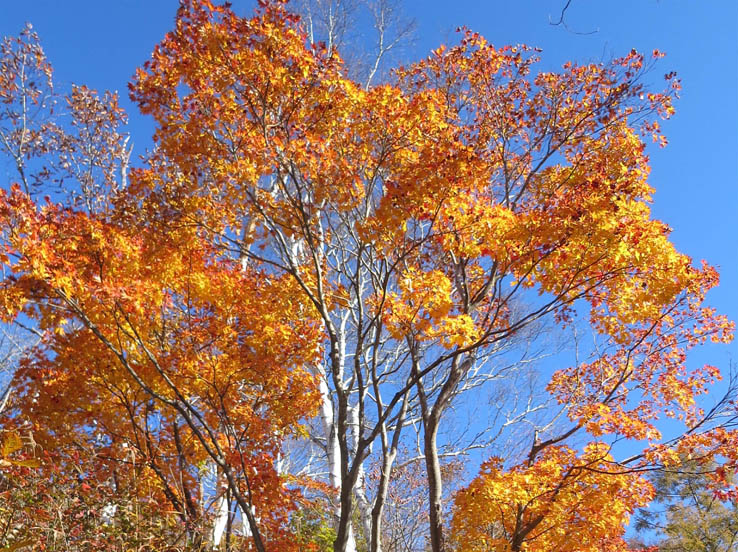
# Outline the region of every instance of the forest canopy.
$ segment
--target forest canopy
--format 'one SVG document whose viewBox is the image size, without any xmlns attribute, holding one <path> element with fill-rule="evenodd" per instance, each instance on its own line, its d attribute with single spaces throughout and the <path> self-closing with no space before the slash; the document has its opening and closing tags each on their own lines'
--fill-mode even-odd
<svg viewBox="0 0 738 552">
<path fill-rule="evenodd" d="M 602 63 L 567 63 L 557 71 L 539 70 L 541 52 L 528 46 L 494 46 L 473 30 L 461 29 L 456 41 L 382 75 L 383 48 L 362 69 L 341 58 L 339 17 L 276 0 L 263 1 L 249 18 L 208 0 L 183 0 L 173 26 L 130 81 L 130 98 L 155 125 L 152 149 L 134 157 L 117 95 L 77 85 L 63 92 L 31 26 L 0 47 L 0 152 L 14 173 L 0 184 L 0 317 L 9 338 L 1 354 L 13 378 L 0 400 L 0 550 L 152 550 L 575 552 L 633 551 L 624 535 L 631 516 L 657 498 L 651 473 L 697 473 L 701 500 L 734 501 L 738 445 L 733 381 L 709 409 L 703 398 L 722 376 L 718 366 L 686 364 L 687 351 L 708 342 L 729 343 L 734 324 L 704 301 L 719 280 L 716 269 L 676 251 L 667 225 L 652 216 L 647 144 L 666 145 L 660 123 L 672 116 L 681 84 L 673 72 L 655 80 L 662 52 L 631 52 Z M 385 48 L 407 30 L 377 24 Z M 389 4 L 379 2 L 376 22 L 390 16 Z M 563 355 L 561 345 L 576 342 L 576 355 Z M 482 464 L 476 474 L 465 469 L 464 461 Z M 480 403 L 490 416 L 472 420 Z"/>
</svg>

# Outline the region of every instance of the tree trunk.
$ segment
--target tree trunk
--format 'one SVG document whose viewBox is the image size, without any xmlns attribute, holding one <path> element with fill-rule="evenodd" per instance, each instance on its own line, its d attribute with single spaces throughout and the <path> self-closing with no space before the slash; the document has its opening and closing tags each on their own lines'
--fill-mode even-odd
<svg viewBox="0 0 738 552">
<path fill-rule="evenodd" d="M 348 418 L 349 414 L 348 398 L 345 391 L 337 390 L 338 409 L 335 430 L 336 439 L 338 443 L 340 476 L 339 485 L 340 509 L 336 539 L 334 543 L 334 552 L 355 552 L 356 548 L 352 525 L 352 521 L 354 505 L 353 500 L 353 487 L 356 480 L 356 471 L 349 468 L 349 445 L 348 440 L 349 422 Z"/>
<path fill-rule="evenodd" d="M 433 552 L 448 552 L 445 540 L 443 520 L 442 487 L 442 479 L 437 444 L 438 419 L 431 415 L 428 423 L 424 424 L 424 450 L 426 470 L 428 481 L 429 519 L 429 529 L 431 540 L 431 548 Z"/>
<path fill-rule="evenodd" d="M 228 492 L 228 485 L 221 469 L 217 467 L 216 472 L 216 481 L 215 486 L 216 498 L 214 506 L 214 515 L 211 539 L 211 549 L 219 549 L 222 538 L 228 522 L 229 512 L 229 505 L 227 496 Z"/>
<path fill-rule="evenodd" d="M 325 370 L 318 365 L 319 389 L 321 396 L 321 402 L 319 415 L 326 442 L 326 458 L 328 465 L 330 485 L 339 491 L 339 504 L 335 512 L 336 526 L 336 538 L 334 545 L 334 552 L 356 552 L 355 538 L 352 526 L 353 500 L 352 501 L 353 486 L 349 480 L 348 449 L 348 413 L 347 397 L 339 390 L 335 393 L 338 403 L 337 408 L 333 401 L 330 389 L 327 384 Z M 336 375 L 334 374 L 334 384 L 339 385 Z M 341 364 L 332 359 L 334 367 Z"/>
<path fill-rule="evenodd" d="M 471 357 L 466 358 L 462 363 L 459 356 L 454 356 L 449 371 L 449 375 L 440 390 L 434 404 L 430 407 L 423 383 L 420 379 L 416 385 L 420 401 L 424 432 L 424 450 L 428 487 L 429 511 L 429 530 L 431 538 L 431 552 L 448 552 L 444 534 L 442 493 L 443 487 L 437 443 L 437 434 L 442 414 L 449 403 L 461 380 L 473 361 Z M 413 368 L 414 373 L 418 373 L 417 356 L 414 351 Z"/>
<path fill-rule="evenodd" d="M 358 462 L 357 466 L 357 470 L 356 482 L 354 486 L 354 494 L 360 520 L 360 529 L 366 542 L 370 541 L 372 519 L 371 514 L 372 505 L 366 495 L 365 488 L 366 483 L 365 478 L 365 472 L 363 462 Z M 361 433 L 361 422 L 359 418 L 359 408 L 357 404 L 349 408 L 349 417 L 351 428 L 351 441 L 352 453 L 356 459 L 358 451 L 360 445 Z"/>
</svg>

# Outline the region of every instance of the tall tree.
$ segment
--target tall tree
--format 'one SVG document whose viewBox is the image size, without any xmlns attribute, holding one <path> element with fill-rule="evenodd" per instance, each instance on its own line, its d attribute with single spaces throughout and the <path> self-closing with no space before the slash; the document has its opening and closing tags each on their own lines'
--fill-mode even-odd
<svg viewBox="0 0 738 552">
<path fill-rule="evenodd" d="M 204 463 L 217 479 L 208 490 L 218 503 L 227 495 L 236 503 L 257 549 L 298 546 L 285 538 L 296 495 L 274 466 L 283 439 L 299 429 L 298 420 L 313 413 L 317 396 L 315 379 L 308 369 L 317 353 L 316 331 L 309 310 L 291 281 L 265 274 L 260 267 L 246 267 L 222 254 L 187 220 L 159 210 L 154 189 L 128 184 L 126 139 L 118 130 L 124 118 L 115 98 L 75 86 L 67 96 L 53 96 L 50 69 L 30 29 L 16 41 L 6 41 L 3 53 L 2 93 L 5 101 L 2 134 L 7 151 L 15 161 L 20 182 L 1 192 L 4 277 L 2 285 L 3 320 L 33 327 L 42 340 L 26 354 L 16 373 L 13 418 L 31 423 L 38 442 L 45 450 L 65 451 L 72 447 L 90 448 L 107 459 L 97 472 L 99 484 L 117 485 L 129 477 L 132 467 L 144 465 L 149 497 L 163 502 L 179 516 L 192 547 L 216 545 L 221 530 L 207 531 L 210 502 L 203 491 Z M 53 116 L 53 102 L 65 103 L 68 120 Z M 64 469 L 79 469 L 72 460 Z"/>
<path fill-rule="evenodd" d="M 371 552 L 382 550 L 384 518 L 397 458 L 410 429 L 417 426 L 427 488 L 429 542 L 433 550 L 549 550 L 565 543 L 618 549 L 629 513 L 649 500 L 650 487 L 639 472 L 675 462 L 684 450 L 737 462 L 736 434 L 716 425 L 694 400 L 720 373 L 710 366 L 687 370 L 684 351 L 709 339 L 727 342 L 733 325 L 701 303 L 718 276 L 710 266 L 697 267 L 672 247 L 666 225 L 651 218 L 645 138 L 663 142 L 657 120 L 671 116 L 679 82 L 669 74 L 665 92 L 649 91 L 642 82 L 655 61 L 635 52 L 603 64 L 567 64 L 558 72 L 533 73 L 538 54 L 527 47 L 494 48 L 477 34 L 464 30 L 459 43 L 395 73 L 392 84 L 356 83 L 333 45 L 314 44 L 282 1 L 263 2 L 251 19 L 205 0 L 182 2 L 175 24 L 131 83 L 131 98 L 156 121 L 155 148 L 141 168 L 124 172 L 127 181 L 76 178 L 77 184 L 44 203 L 24 178 L 29 154 L 20 158 L 20 183 L 0 196 L 0 225 L 5 246 L 4 319 L 31 319 L 50 333 L 19 374 L 25 390 L 17 405 L 49 427 L 49 444 L 66 436 L 59 423 L 113 449 L 134 443 L 167 500 L 184 514 L 197 486 L 196 466 L 211 463 L 217 473 L 217 488 L 237 503 L 255 550 L 285 550 L 303 545 L 294 535 L 297 480 L 277 470 L 284 440 L 302 433 L 299 422 L 317 412 L 315 441 L 325 451 L 326 481 L 335 491 L 333 548 L 343 552 L 356 546 L 352 531 L 361 530 Z M 545 389 L 553 404 L 533 408 L 500 399 L 498 431 L 519 431 L 526 440 L 506 457 L 486 462 L 479 477 L 457 495 L 450 539 L 444 509 L 442 433 L 463 390 L 479 385 L 499 391 L 509 388 L 514 365 L 543 323 L 555 328 L 584 324 L 597 336 L 588 357 L 554 373 Z M 90 433 L 89 406 L 101 388 L 113 399 L 102 429 Z M 661 415 L 680 418 L 684 434 L 664 440 L 653 421 Z M 94 147 L 99 159 L 125 160 L 115 138 Z M 645 442 L 641 452 L 625 457 L 614 445 L 623 440 Z M 380 466 L 370 487 L 366 471 L 372 462 Z M 589 520 L 609 500 L 609 515 Z M 56 403 L 74 405 L 62 419 Z M 72 379 L 85 391 L 74 397 Z M 177 468 L 160 469 L 172 457 Z M 40 153 L 67 151 L 57 145 Z"/>
</svg>

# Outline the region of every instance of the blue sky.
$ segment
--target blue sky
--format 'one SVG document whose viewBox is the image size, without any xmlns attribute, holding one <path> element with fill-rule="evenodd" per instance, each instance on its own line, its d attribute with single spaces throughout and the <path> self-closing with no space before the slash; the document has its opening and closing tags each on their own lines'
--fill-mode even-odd
<svg viewBox="0 0 738 552">
<path fill-rule="evenodd" d="M 404 54 L 404 62 L 420 58 L 442 43 L 453 41 L 456 27 L 465 26 L 479 32 L 496 45 L 522 43 L 542 48 L 540 69 L 554 70 L 568 60 L 591 62 L 622 55 L 634 48 L 647 54 L 656 48 L 667 53 L 653 74 L 655 86 L 661 85 L 660 75 L 675 70 L 684 85 L 675 117 L 663 125 L 670 143 L 666 149 L 649 147 L 652 165 L 651 182 L 656 191 L 652 212 L 673 228 L 672 238 L 678 249 L 698 261 L 703 258 L 720 269 L 722 285 L 711 293 L 708 302 L 734 320 L 738 320 L 738 5 L 735 0 L 692 1 L 682 0 L 625 0 L 609 1 L 573 0 L 566 14 L 568 29 L 548 23 L 557 19 L 566 0 L 404 0 L 405 14 L 417 20 L 417 39 Z M 57 82 L 85 84 L 98 90 L 118 90 L 130 118 L 135 154 L 142 154 L 148 145 L 153 124 L 138 114 L 126 97 L 127 81 L 172 24 L 178 0 L 27 0 L 23 2 L 0 0 L 0 36 L 18 34 L 27 20 L 33 24 L 54 67 Z M 689 363 L 710 363 L 727 370 L 731 362 L 738 363 L 738 343 L 727 346 L 709 346 L 691 354 Z M 245 15 L 252 11 L 252 0 L 234 0 L 234 10 Z M 8 168 L 0 165 L 0 186 L 5 186 Z"/>
<path fill-rule="evenodd" d="M 659 75 L 675 69 L 682 80 L 683 89 L 675 117 L 663 126 L 671 144 L 665 149 L 649 148 L 652 162 L 651 184 L 656 188 L 653 213 L 673 228 L 672 239 L 680 250 L 697 260 L 704 259 L 720 268 L 722 286 L 710 294 L 710 302 L 733 319 L 738 319 L 738 98 L 738 1 L 716 0 L 707 3 L 678 0 L 620 0 L 613 2 L 574 0 L 565 15 L 569 29 L 548 23 L 557 19 L 566 0 L 526 0 L 517 2 L 493 0 L 404 0 L 404 11 L 418 22 L 416 43 L 403 54 L 408 61 L 422 57 L 441 43 L 453 41 L 456 27 L 469 26 L 497 45 L 522 43 L 543 48 L 541 69 L 555 69 L 567 60 L 594 61 L 624 54 L 633 48 L 650 53 L 655 47 L 667 53 L 654 73 L 655 84 L 660 86 Z M 17 34 L 26 20 L 32 22 L 62 83 L 83 83 L 99 90 L 119 90 L 128 113 L 137 154 L 147 147 L 152 123 L 140 116 L 126 98 L 126 85 L 135 68 L 147 59 L 154 45 L 172 25 L 178 0 L 120 0 L 101 2 L 94 0 L 30 0 L 24 3 L 5 0 L 0 3 L 0 35 Z M 732 359 L 738 362 L 737 345 L 698 352 L 691 360 L 727 366 Z M 254 3 L 249 0 L 236 0 L 233 5 L 238 13 L 249 14 Z"/>
<path fill-rule="evenodd" d="M 652 164 L 651 183 L 656 190 L 653 212 L 673 228 L 672 238 L 680 251 L 719 267 L 723 284 L 709 296 L 709 302 L 736 321 L 738 317 L 738 98 L 738 1 L 717 0 L 707 3 L 682 0 L 623 0 L 604 2 L 573 0 L 566 14 L 567 28 L 549 25 L 550 19 L 556 20 L 566 0 L 453 0 L 404 0 L 405 13 L 418 21 L 417 41 L 405 53 L 406 62 L 422 57 L 442 43 L 454 40 L 454 29 L 465 25 L 481 33 L 493 44 L 523 43 L 543 48 L 541 69 L 555 69 L 567 60 L 596 61 L 624 54 L 633 48 L 647 53 L 656 48 L 668 54 L 653 73 L 654 85 L 661 85 L 660 75 L 675 69 L 682 80 L 683 89 L 676 116 L 663 126 L 671 144 L 665 149 L 649 148 Z M 147 59 L 153 46 L 173 24 L 177 0 L 28 0 L 24 3 L 4 0 L 0 1 L 0 36 L 18 34 L 26 20 L 33 24 L 56 71 L 57 82 L 86 84 L 95 89 L 119 90 L 131 120 L 130 130 L 139 155 L 147 148 L 152 123 L 141 117 L 126 98 L 126 85 L 135 68 Z M 738 345 L 709 347 L 692 355 L 690 362 L 709 362 L 726 369 L 732 359 L 738 363 Z M 253 3 L 247 0 L 234 1 L 235 11 L 248 15 Z M 4 179 L 5 168 L 0 166 L 0 177 Z"/>
<path fill-rule="evenodd" d="M 541 68 L 554 69 L 567 60 L 594 61 L 623 54 L 633 48 L 647 53 L 657 48 L 668 53 L 654 74 L 655 84 L 659 75 L 675 69 L 683 82 L 682 98 L 677 104 L 677 115 L 664 126 L 670 144 L 664 151 L 651 147 L 652 171 L 651 182 L 657 191 L 653 207 L 655 215 L 674 228 L 672 237 L 681 251 L 721 267 L 722 286 L 712 294 L 710 301 L 738 320 L 738 142 L 738 1 L 716 0 L 707 3 L 678 0 L 619 0 L 615 2 L 573 1 L 565 16 L 570 30 L 592 34 L 575 34 L 562 27 L 549 25 L 549 19 L 557 19 L 565 0 L 527 0 L 515 2 L 492 0 L 404 0 L 405 13 L 418 22 L 417 41 L 406 53 L 407 60 L 418 59 L 440 44 L 454 39 L 454 29 L 464 25 L 476 30 L 496 45 L 523 43 L 543 48 Z M 56 80 L 66 83 L 83 83 L 96 89 L 120 90 L 131 119 L 131 129 L 139 154 L 147 145 L 150 122 L 143 119 L 125 97 L 127 83 L 135 68 L 148 58 L 153 46 L 172 25 L 178 0 L 120 0 L 101 2 L 94 0 L 31 0 L 21 3 L 6 0 L 0 3 L 0 36 L 16 34 L 27 20 L 33 24 L 56 71 Z M 238 0 L 233 4 L 238 13 L 249 14 L 253 1 Z M 727 362 L 724 350 L 719 356 Z"/>
</svg>

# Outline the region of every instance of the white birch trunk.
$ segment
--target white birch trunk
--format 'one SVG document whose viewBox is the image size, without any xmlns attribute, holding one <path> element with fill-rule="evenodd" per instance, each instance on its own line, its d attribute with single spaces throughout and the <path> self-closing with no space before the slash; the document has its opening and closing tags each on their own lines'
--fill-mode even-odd
<svg viewBox="0 0 738 552">
<path fill-rule="evenodd" d="M 215 489 L 217 494 L 214 504 L 214 512 L 213 527 L 211 539 L 211 548 L 215 550 L 219 549 L 219 546 L 228 523 L 229 511 L 229 506 L 227 498 L 227 483 L 221 469 L 217 469 L 216 476 Z"/>
<path fill-rule="evenodd" d="M 368 541 L 371 535 L 371 522 L 372 524 L 371 513 L 372 505 L 366 497 L 365 484 L 365 471 L 362 463 L 358 470 L 355 492 L 360 519 L 364 534 L 364 538 Z M 359 414 L 359 407 L 356 405 L 349 409 L 349 418 L 351 427 L 352 443 L 353 452 L 357 451 L 361 433 Z"/>
</svg>

